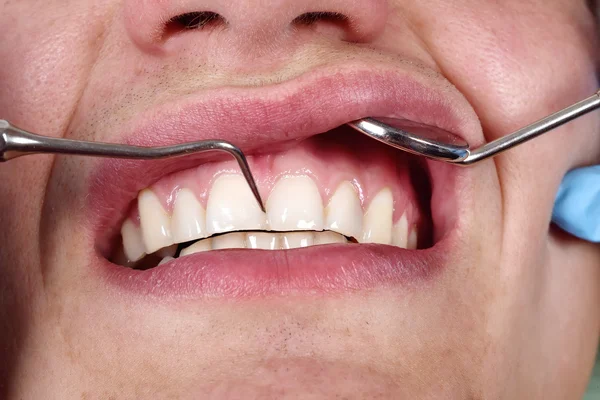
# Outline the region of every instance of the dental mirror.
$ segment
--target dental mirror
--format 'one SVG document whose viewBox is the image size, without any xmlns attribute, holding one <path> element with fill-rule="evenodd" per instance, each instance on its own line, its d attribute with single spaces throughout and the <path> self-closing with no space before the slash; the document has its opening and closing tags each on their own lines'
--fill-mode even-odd
<svg viewBox="0 0 600 400">
<path fill-rule="evenodd" d="M 418 155 L 441 161 L 467 166 L 491 157 L 552 130 L 590 112 L 600 108 L 600 90 L 592 96 L 508 135 L 500 138 L 473 150 L 466 141 L 458 136 L 439 128 L 400 119 L 386 118 L 366 118 L 349 123 L 348 125 L 360 132 L 387 145 Z"/>
</svg>

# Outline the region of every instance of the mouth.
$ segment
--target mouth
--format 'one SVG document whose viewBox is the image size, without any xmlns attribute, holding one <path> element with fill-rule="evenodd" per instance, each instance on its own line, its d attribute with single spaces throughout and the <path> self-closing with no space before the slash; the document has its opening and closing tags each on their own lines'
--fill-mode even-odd
<svg viewBox="0 0 600 400">
<path fill-rule="evenodd" d="M 97 255 L 94 263 L 109 279 L 128 288 L 149 293 L 173 296 L 241 296 L 303 290 L 347 290 L 423 279 L 442 269 L 458 225 L 460 212 L 456 198 L 458 187 L 467 174 L 461 169 L 394 150 L 353 130 L 344 124 L 365 117 L 392 117 L 441 128 L 464 138 L 473 135 L 466 102 L 430 77 L 411 72 L 377 70 L 352 67 L 334 72 L 321 70 L 286 83 L 260 88 L 230 88 L 187 98 L 158 111 L 153 110 L 134 120 L 123 136 L 129 144 L 156 146 L 208 139 L 223 139 L 238 145 L 246 154 L 262 198 L 266 200 L 266 213 L 261 210 L 234 161 L 197 154 L 180 159 L 154 161 L 102 160 L 92 180 L 90 204 L 93 210 Z"/>
</svg>

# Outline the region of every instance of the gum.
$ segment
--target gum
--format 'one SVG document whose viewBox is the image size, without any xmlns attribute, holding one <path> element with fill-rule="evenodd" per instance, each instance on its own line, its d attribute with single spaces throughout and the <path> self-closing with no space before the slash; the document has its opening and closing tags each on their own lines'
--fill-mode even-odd
<svg viewBox="0 0 600 400">
<path fill-rule="evenodd" d="M 419 225 L 422 215 L 410 174 L 410 159 L 403 153 L 388 147 L 353 131 L 349 128 L 340 128 L 334 131 L 308 138 L 288 149 L 269 154 L 253 155 L 248 157 L 248 161 L 263 200 L 266 204 L 269 195 L 278 180 L 285 176 L 298 175 L 310 176 L 315 182 L 320 191 L 324 206 L 328 205 L 329 200 L 339 185 L 345 181 L 351 182 L 357 190 L 364 212 L 372 199 L 384 188 L 391 188 L 394 200 L 393 222 L 397 222 L 405 212 L 410 226 Z M 233 159 L 202 165 L 164 177 L 150 187 L 161 201 L 166 211 L 172 213 L 177 192 L 184 188 L 190 189 L 205 208 L 212 184 L 219 176 L 227 174 L 241 174 L 237 164 Z M 139 222 L 139 216 L 135 203 L 128 217 Z"/>
</svg>

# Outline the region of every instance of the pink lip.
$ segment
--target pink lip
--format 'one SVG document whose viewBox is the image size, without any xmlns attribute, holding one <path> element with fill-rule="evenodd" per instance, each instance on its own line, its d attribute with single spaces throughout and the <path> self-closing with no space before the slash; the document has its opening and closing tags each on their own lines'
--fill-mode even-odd
<svg viewBox="0 0 600 400">
<path fill-rule="evenodd" d="M 325 290 L 361 288 L 381 284 L 426 277 L 441 269 L 459 214 L 459 204 L 455 201 L 456 185 L 468 178 L 466 170 L 428 160 L 432 184 L 432 214 L 439 241 L 433 248 L 422 251 L 409 251 L 382 245 L 331 246 L 274 252 L 233 250 L 199 254 L 175 260 L 163 266 L 146 271 L 133 270 L 111 264 L 105 256 L 127 210 L 139 191 L 167 175 L 199 164 L 199 157 L 192 156 L 181 159 L 150 161 L 102 159 L 91 178 L 89 202 L 91 221 L 98 249 L 92 267 L 120 286 L 140 292 L 165 295 L 216 296 L 235 296 L 321 289 Z M 475 123 L 464 115 L 474 115 L 464 100 L 448 92 L 447 87 L 407 72 L 370 70 L 346 66 L 343 71 L 319 70 L 282 84 L 259 88 L 225 88 L 190 97 L 138 116 L 122 136 L 127 143 L 149 146 L 165 145 L 215 138 L 227 140 L 239 146 L 247 154 L 269 150 L 274 143 L 296 140 L 330 130 L 347 122 L 369 116 L 396 116 L 439 127 L 463 137 L 473 138 Z"/>
<path fill-rule="evenodd" d="M 107 273 L 107 280 L 130 291 L 152 297 L 172 299 L 199 298 L 229 298 L 240 299 L 250 297 L 304 293 L 333 293 L 341 291 L 355 291 L 385 285 L 393 285 L 408 282 L 424 282 L 438 273 L 446 263 L 447 255 L 452 243 L 448 240 L 428 250 L 413 251 L 382 245 L 332 245 L 284 251 L 252 250 L 224 250 L 216 252 L 197 253 L 146 271 L 138 271 L 112 264 L 102 265 Z"/>
</svg>

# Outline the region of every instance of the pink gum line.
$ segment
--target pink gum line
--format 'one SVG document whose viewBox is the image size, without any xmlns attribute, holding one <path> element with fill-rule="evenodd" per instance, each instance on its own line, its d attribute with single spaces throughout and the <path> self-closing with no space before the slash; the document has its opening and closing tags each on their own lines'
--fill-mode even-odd
<svg viewBox="0 0 600 400">
<path fill-rule="evenodd" d="M 406 211 L 410 227 L 421 220 L 421 214 L 416 195 L 410 176 L 407 157 L 398 157 L 398 152 L 382 151 L 373 151 L 367 146 L 359 156 L 351 146 L 330 146 L 327 142 L 316 145 L 307 140 L 292 149 L 281 153 L 253 156 L 248 157 L 249 164 L 258 186 L 263 201 L 267 202 L 268 196 L 279 179 L 285 176 L 310 176 L 319 188 L 324 205 L 328 204 L 329 200 L 341 183 L 345 181 L 351 182 L 357 191 L 364 211 L 379 191 L 387 187 L 392 191 L 394 202 L 394 212 L 393 219 L 396 223 Z M 205 209 L 209 192 L 215 180 L 220 176 L 228 174 L 241 174 L 237 163 L 232 160 L 206 164 L 176 173 L 163 178 L 149 188 L 161 199 L 164 209 L 171 214 L 178 190 L 185 188 L 191 190 Z M 134 220 L 139 220 L 136 204 L 128 217 Z"/>
</svg>

